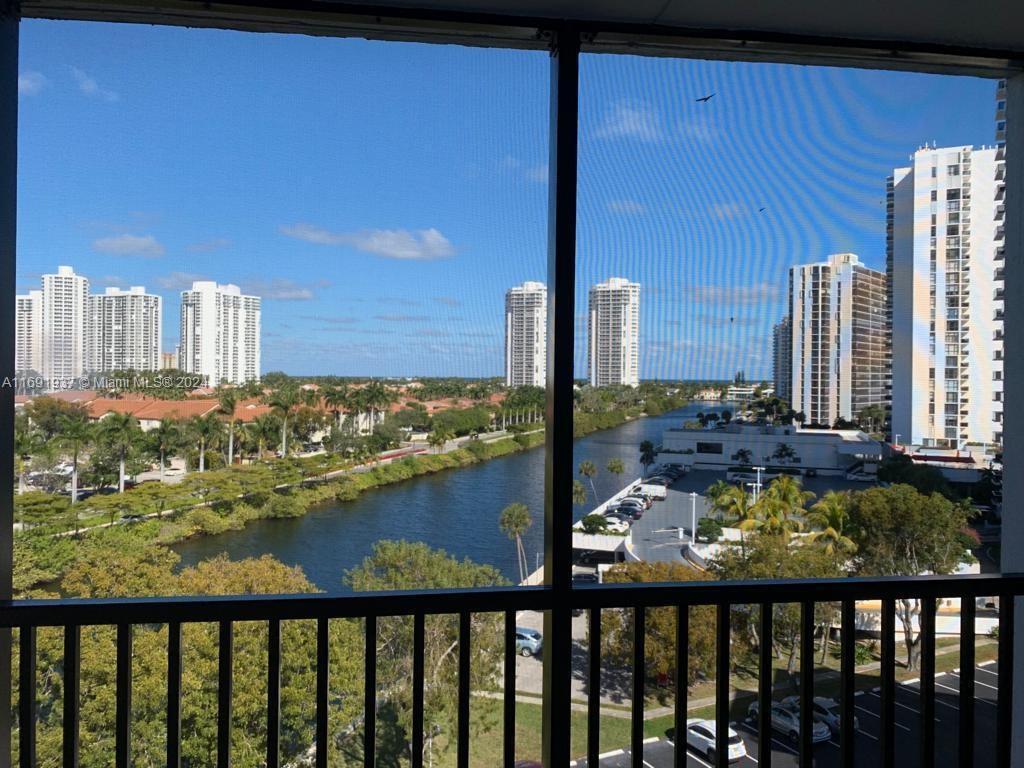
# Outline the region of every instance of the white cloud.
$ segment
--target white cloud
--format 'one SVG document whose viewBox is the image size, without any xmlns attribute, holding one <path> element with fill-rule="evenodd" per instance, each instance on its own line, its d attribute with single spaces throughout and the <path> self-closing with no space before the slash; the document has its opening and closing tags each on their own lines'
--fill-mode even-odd
<svg viewBox="0 0 1024 768">
<path fill-rule="evenodd" d="M 393 230 L 375 229 L 349 233 L 336 233 L 308 223 L 299 223 L 289 226 L 281 226 L 280 232 L 289 237 L 321 245 L 347 245 L 362 251 L 383 257 L 404 260 L 426 260 L 444 258 L 454 255 L 455 251 L 450 241 L 436 228 L 409 231 L 404 229 Z"/>
<path fill-rule="evenodd" d="M 549 167 L 547 163 L 543 163 L 526 170 L 525 175 L 528 180 L 541 183 L 546 183 L 549 179 Z"/>
<path fill-rule="evenodd" d="M 446 306 L 453 307 L 459 306 L 462 303 L 456 298 L 448 296 L 438 296 L 433 298 L 435 301 Z"/>
<path fill-rule="evenodd" d="M 159 286 L 167 290 L 174 290 L 178 291 L 191 289 L 193 282 L 200 281 L 209 279 L 205 275 L 194 273 L 176 271 L 157 278 L 156 281 Z"/>
<path fill-rule="evenodd" d="M 115 102 L 119 100 L 119 95 L 114 91 L 102 88 L 95 79 L 80 68 L 72 66 L 70 70 L 73 78 L 76 82 L 80 91 L 85 95 L 103 100 L 109 102 Z"/>
<path fill-rule="evenodd" d="M 610 200 L 607 207 L 612 213 L 630 214 L 636 214 L 645 212 L 646 208 L 643 204 L 631 199 Z"/>
<path fill-rule="evenodd" d="M 710 208 L 710 212 L 713 217 L 719 220 L 725 221 L 734 219 L 740 216 L 745 212 L 743 206 L 735 202 L 726 202 L 722 203 L 715 203 Z"/>
<path fill-rule="evenodd" d="M 779 286 L 769 283 L 758 283 L 751 285 L 688 285 L 685 291 L 689 298 L 695 301 L 718 305 L 753 305 L 777 301 L 780 294 Z"/>
<path fill-rule="evenodd" d="M 648 142 L 658 141 L 663 136 L 658 115 L 652 108 L 640 102 L 632 101 L 621 101 L 615 104 L 595 131 L 595 135 L 601 138 L 630 138 Z"/>
<path fill-rule="evenodd" d="M 186 247 L 187 251 L 193 253 L 205 253 L 223 249 L 231 246 L 231 240 L 224 238 L 214 238 L 191 244 Z"/>
<path fill-rule="evenodd" d="M 46 77 L 42 73 L 35 71 L 24 71 L 19 73 L 18 78 L 18 95 L 34 95 L 40 92 L 48 82 Z"/>
<path fill-rule="evenodd" d="M 151 235 L 136 235 L 127 233 L 96 239 L 92 245 L 93 249 L 98 252 L 121 256 L 139 256 L 153 258 L 162 256 L 165 252 L 164 246 Z"/>
<path fill-rule="evenodd" d="M 307 301 L 315 298 L 312 288 L 299 284 L 287 278 L 272 278 L 268 279 L 256 279 L 242 282 L 241 287 L 244 293 L 255 295 L 267 300 L 298 301 Z"/>
</svg>

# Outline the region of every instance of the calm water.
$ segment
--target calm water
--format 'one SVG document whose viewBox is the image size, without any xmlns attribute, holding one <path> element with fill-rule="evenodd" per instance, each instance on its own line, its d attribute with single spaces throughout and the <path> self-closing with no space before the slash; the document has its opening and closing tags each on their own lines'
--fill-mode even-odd
<svg viewBox="0 0 1024 768">
<path fill-rule="evenodd" d="M 319 588 L 331 592 L 349 591 L 342 579 L 345 570 L 354 567 L 370 554 L 375 541 L 383 539 L 419 540 L 457 556 L 495 565 L 511 580 L 518 579 L 514 544 L 497 527 L 500 511 L 511 502 L 526 503 L 535 520 L 524 541 L 532 570 L 543 548 L 542 538 L 544 447 L 467 467 L 425 476 L 364 493 L 355 501 L 325 504 L 296 519 L 252 521 L 244 530 L 186 541 L 175 547 L 185 567 L 225 551 L 232 560 L 269 554 L 290 565 L 298 565 Z M 579 439 L 574 446 L 574 465 L 590 459 L 599 469 L 593 482 L 602 501 L 641 473 L 638 446 L 644 439 L 660 444 L 662 430 L 680 424 L 708 406 L 698 402 L 658 417 L 641 419 Z M 626 473 L 618 479 L 604 469 L 611 458 L 622 458 Z"/>
</svg>

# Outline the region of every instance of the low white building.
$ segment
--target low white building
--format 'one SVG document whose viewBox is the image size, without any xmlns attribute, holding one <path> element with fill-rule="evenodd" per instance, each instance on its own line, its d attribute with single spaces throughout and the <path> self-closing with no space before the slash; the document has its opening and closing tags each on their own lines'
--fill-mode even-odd
<svg viewBox="0 0 1024 768">
<path fill-rule="evenodd" d="M 795 470 L 826 475 L 844 474 L 850 470 L 872 475 L 882 457 L 882 444 L 857 430 L 805 430 L 794 426 L 732 423 L 716 429 L 668 429 L 663 434 L 662 444 L 656 460 L 660 464 L 672 464 L 699 469 L 725 470 L 742 465 L 758 465 L 770 470 Z"/>
</svg>

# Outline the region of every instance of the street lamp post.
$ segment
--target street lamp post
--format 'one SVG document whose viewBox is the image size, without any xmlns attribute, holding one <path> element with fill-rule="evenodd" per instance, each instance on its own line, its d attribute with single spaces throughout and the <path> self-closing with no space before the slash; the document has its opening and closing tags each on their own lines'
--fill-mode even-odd
<svg viewBox="0 0 1024 768">
<path fill-rule="evenodd" d="M 691 542 L 696 543 L 696 499 L 698 494 L 695 492 L 690 492 L 691 504 Z"/>
<path fill-rule="evenodd" d="M 754 488 L 753 499 L 754 503 L 756 504 L 758 500 L 760 491 L 762 487 L 761 478 L 761 472 L 765 470 L 765 467 L 761 466 L 752 467 L 756 472 L 756 481 L 753 487 Z"/>
</svg>

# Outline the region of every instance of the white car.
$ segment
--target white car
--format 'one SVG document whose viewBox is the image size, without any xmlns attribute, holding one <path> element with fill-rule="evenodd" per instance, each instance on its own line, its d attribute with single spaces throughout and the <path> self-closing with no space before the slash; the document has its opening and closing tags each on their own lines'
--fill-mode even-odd
<svg viewBox="0 0 1024 768">
<path fill-rule="evenodd" d="M 688 747 L 706 756 L 709 761 L 714 763 L 716 755 L 716 721 L 694 718 L 687 720 L 686 741 Z M 747 756 L 745 745 L 742 739 L 733 729 L 728 728 L 728 762 L 732 763 L 740 760 Z"/>
<path fill-rule="evenodd" d="M 609 532 L 623 534 L 629 530 L 629 524 L 617 517 L 606 518 L 607 522 L 606 530 Z"/>
</svg>

